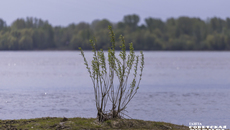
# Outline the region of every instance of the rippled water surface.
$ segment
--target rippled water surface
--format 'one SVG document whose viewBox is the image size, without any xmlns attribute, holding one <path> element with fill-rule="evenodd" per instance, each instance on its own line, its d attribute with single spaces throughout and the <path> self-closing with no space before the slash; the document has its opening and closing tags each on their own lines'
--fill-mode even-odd
<svg viewBox="0 0 230 130">
<path fill-rule="evenodd" d="M 138 92 L 127 108 L 128 112 L 127 114 L 133 118 L 146 120 L 159 121 L 188 125 L 189 122 L 200 122 L 205 125 L 226 125 L 230 127 L 230 52 L 144 52 L 145 56 L 145 66 L 142 80 L 140 88 Z M 74 52 L 69 51 L 63 52 L 36 51 L 34 52 L 0 52 L 0 115 L 1 119 L 12 119 L 31 118 L 52 116 L 61 117 L 96 117 L 96 110 L 93 91 L 92 84 L 84 65 L 83 60 L 78 51 Z M 86 58 L 91 59 L 92 52 L 85 52 Z"/>
</svg>

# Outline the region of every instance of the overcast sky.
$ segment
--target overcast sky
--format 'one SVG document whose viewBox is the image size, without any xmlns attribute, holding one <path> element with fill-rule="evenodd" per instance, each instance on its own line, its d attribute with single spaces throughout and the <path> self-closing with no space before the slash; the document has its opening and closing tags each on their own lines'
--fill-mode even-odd
<svg viewBox="0 0 230 130">
<path fill-rule="evenodd" d="M 44 20 L 48 20 L 52 25 L 57 26 L 57 25 L 66 26 L 71 23 L 78 23 L 83 21 L 90 23 L 96 19 L 102 19 L 106 18 L 112 22 L 117 22 L 122 20 L 124 15 L 131 14 L 135 14 L 139 15 L 141 19 L 141 23 L 144 23 L 144 19 L 148 17 L 159 18 L 163 20 L 172 17 L 177 18 L 180 16 L 198 17 L 205 20 L 205 19 L 216 16 L 225 19 L 226 17 L 230 17 L 230 0 L 2 0 L 0 4 L 0 17 L 7 22 L 7 25 L 9 25 L 18 18 L 35 17 L 40 18 Z"/>
</svg>

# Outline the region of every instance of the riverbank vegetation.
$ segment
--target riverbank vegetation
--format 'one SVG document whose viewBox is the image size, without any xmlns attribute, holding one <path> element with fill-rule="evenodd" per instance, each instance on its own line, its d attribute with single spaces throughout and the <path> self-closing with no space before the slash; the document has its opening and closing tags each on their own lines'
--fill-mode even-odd
<svg viewBox="0 0 230 130">
<path fill-rule="evenodd" d="M 149 17 L 144 19 L 144 23 L 140 25 L 140 17 L 134 14 L 132 15 L 127 15 L 123 17 L 122 21 L 115 23 L 113 23 L 106 19 L 100 20 L 94 20 L 91 24 L 83 22 L 77 24 L 73 23 L 65 27 L 59 26 L 53 26 L 47 21 L 41 19 L 29 17 L 25 19 L 21 18 L 17 19 L 11 24 L 7 25 L 3 19 L 0 19 L 0 50 L 45 50 L 49 49 L 66 50 L 74 50 L 80 47 L 85 50 L 90 50 L 91 48 L 88 39 L 93 39 L 93 37 L 97 37 L 97 48 L 108 49 L 109 45 L 108 31 L 107 30 L 108 25 L 114 26 L 113 27 L 116 39 L 119 39 L 119 35 L 121 34 L 125 36 L 125 41 L 129 43 L 132 42 L 135 49 L 142 50 L 230 50 L 230 18 L 224 19 L 218 18 L 216 17 L 205 20 L 198 18 L 183 17 L 175 18 L 170 18 L 165 21 L 158 19 Z M 115 49 L 119 49 L 119 45 L 117 45 Z"/>
<path fill-rule="evenodd" d="M 120 50 L 119 56 L 116 56 L 115 51 L 116 42 L 115 39 L 115 35 L 113 31 L 111 26 L 108 26 L 110 37 L 111 47 L 108 48 L 108 55 L 107 64 L 103 50 L 103 49 L 98 50 L 96 40 L 90 40 L 92 48 L 93 54 L 93 58 L 91 62 L 91 68 L 89 67 L 87 59 L 85 57 L 84 52 L 80 46 L 81 54 L 83 56 L 84 62 L 88 71 L 93 84 L 95 98 L 96 106 L 98 113 L 97 112 L 98 118 L 97 116 L 99 122 L 103 122 L 110 119 L 118 118 L 122 118 L 126 109 L 128 104 L 135 95 L 139 87 L 141 79 L 144 66 L 144 55 L 142 51 L 140 52 L 141 56 L 136 55 L 134 51 L 133 45 L 131 42 L 129 45 L 129 54 L 126 54 L 126 44 L 124 38 L 124 36 L 120 35 L 120 43 L 121 43 L 120 47 L 121 51 Z M 106 109 L 108 98 L 112 105 L 112 109 Z M 128 79 L 132 79 L 132 83 L 128 83 Z M 119 79 L 117 83 L 115 83 L 115 79 Z M 133 77 L 130 76 L 131 74 L 133 71 Z"/>
<path fill-rule="evenodd" d="M 63 129 L 76 130 L 102 130 L 107 129 L 105 130 L 116 129 L 126 129 L 147 130 L 151 129 L 158 130 L 190 130 L 187 126 L 171 124 L 172 123 L 157 122 L 151 121 L 147 121 L 131 119 L 120 119 L 108 120 L 102 123 L 99 123 L 97 119 L 93 118 L 62 118 L 50 117 L 47 117 L 43 118 L 30 119 L 12 120 L 0 120 L 0 129 L 5 130 L 3 129 L 12 130 L 38 130 L 36 129 L 43 130 L 47 129 L 52 130 L 59 130 Z"/>
</svg>

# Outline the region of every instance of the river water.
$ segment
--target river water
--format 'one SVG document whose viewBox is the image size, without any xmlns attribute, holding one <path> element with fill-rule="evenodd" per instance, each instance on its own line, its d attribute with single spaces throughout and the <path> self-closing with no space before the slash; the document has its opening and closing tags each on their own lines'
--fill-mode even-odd
<svg viewBox="0 0 230 130">
<path fill-rule="evenodd" d="M 155 121 L 161 121 L 178 124 L 189 125 L 189 122 L 199 122 L 205 125 L 225 125 L 230 126 L 230 52 L 159 52 L 145 51 L 145 66 L 142 80 L 140 85 L 140 89 L 128 106 L 126 114 L 135 119 L 139 119 Z M 21 51 L 17 52 L 3 51 L 0 54 L 0 119 L 7 119 L 35 118 L 40 117 L 96 117 L 96 110 L 93 91 L 92 84 L 79 51 Z M 86 58 L 91 60 L 92 52 L 85 52 Z"/>
</svg>

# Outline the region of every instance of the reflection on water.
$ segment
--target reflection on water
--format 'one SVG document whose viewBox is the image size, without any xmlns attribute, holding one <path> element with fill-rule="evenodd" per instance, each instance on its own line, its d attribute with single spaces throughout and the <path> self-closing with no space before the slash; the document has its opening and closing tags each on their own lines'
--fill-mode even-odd
<svg viewBox="0 0 230 130">
<path fill-rule="evenodd" d="M 226 125 L 230 126 L 229 112 L 230 100 L 230 52 L 144 52 L 146 65 L 145 65 L 143 77 L 140 88 L 137 94 L 127 107 L 128 115 L 134 118 L 139 119 L 170 122 L 172 123 L 188 125 L 189 122 L 200 122 L 205 125 Z M 1 119 L 15 119 L 53 116 L 62 117 L 96 117 L 96 112 L 93 89 L 82 59 L 78 52 L 45 52 L 0 52 L 0 91 L 0 111 Z M 86 57 L 90 59 L 92 52 L 86 52 Z"/>
</svg>

